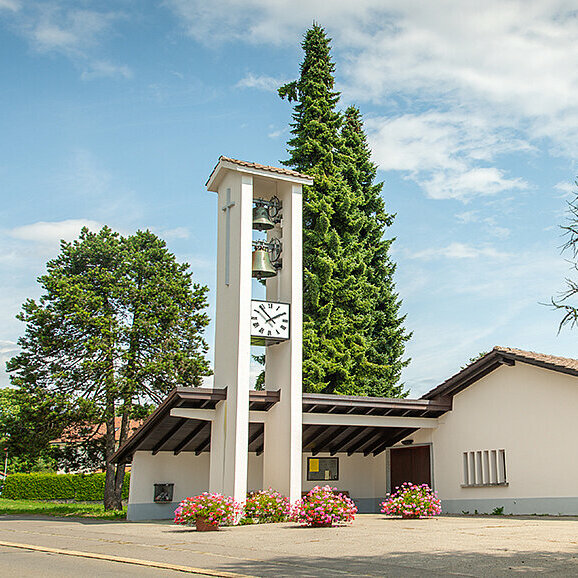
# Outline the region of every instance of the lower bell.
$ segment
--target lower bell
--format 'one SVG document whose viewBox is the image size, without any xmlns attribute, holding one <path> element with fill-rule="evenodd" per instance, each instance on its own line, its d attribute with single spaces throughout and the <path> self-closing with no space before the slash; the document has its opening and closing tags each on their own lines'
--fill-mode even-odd
<svg viewBox="0 0 578 578">
<path fill-rule="evenodd" d="M 274 277 L 277 273 L 271 262 L 268 250 L 264 249 L 257 249 L 253 251 L 252 258 L 252 277 L 259 279 Z"/>
</svg>

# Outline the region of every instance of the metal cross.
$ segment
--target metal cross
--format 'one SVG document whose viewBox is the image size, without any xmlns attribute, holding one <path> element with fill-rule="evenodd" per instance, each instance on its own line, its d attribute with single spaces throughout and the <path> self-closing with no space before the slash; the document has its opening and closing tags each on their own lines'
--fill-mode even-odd
<svg viewBox="0 0 578 578">
<path fill-rule="evenodd" d="M 225 259 L 225 283 L 228 287 L 230 284 L 230 271 L 229 273 L 230 265 L 230 214 L 231 208 L 235 206 L 235 202 L 231 202 L 231 189 L 227 187 L 226 192 L 226 204 L 222 209 L 226 214 L 226 236 Z"/>
</svg>

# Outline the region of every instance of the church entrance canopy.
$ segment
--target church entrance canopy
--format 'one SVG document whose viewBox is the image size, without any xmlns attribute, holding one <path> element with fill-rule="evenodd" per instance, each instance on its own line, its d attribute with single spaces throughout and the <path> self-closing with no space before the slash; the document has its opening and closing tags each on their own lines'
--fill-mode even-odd
<svg viewBox="0 0 578 578">
<path fill-rule="evenodd" d="M 303 417 L 302 448 L 313 455 L 323 452 L 334 454 L 344 452 L 350 454 L 377 455 L 421 427 L 435 427 L 436 418 L 451 409 L 451 401 L 446 399 L 440 400 L 380 398 L 318 394 L 302 394 Z M 130 462 L 135 451 L 172 452 L 177 455 L 183 452 L 193 452 L 197 455 L 210 451 L 211 439 L 211 425 L 217 404 L 227 399 L 227 389 L 217 389 L 180 387 L 173 390 L 159 407 L 116 453 L 112 460 L 119 462 Z M 280 398 L 280 391 L 251 391 L 249 395 L 249 429 L 248 450 L 259 454 L 263 452 L 265 414 Z"/>
</svg>

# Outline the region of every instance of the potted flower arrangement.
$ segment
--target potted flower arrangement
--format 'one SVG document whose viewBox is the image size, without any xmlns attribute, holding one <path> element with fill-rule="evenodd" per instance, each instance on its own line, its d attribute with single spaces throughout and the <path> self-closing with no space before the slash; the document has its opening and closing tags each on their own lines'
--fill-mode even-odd
<svg viewBox="0 0 578 578">
<path fill-rule="evenodd" d="M 289 499 L 278 492 L 270 489 L 254 492 L 250 492 L 247 497 L 244 507 L 244 523 L 270 523 L 283 522 L 287 521 L 291 511 Z"/>
<path fill-rule="evenodd" d="M 417 485 L 410 482 L 404 482 L 393 494 L 389 495 L 385 501 L 381 504 L 381 512 L 390 515 L 400 515 L 404 518 L 425 518 L 441 514 L 441 501 L 427 484 Z"/>
<path fill-rule="evenodd" d="M 206 492 L 198 496 L 185 498 L 179 505 L 175 511 L 174 523 L 191 526 L 195 524 L 197 531 L 214 531 L 218 530 L 220 525 L 231 525 L 235 523 L 241 510 L 241 506 L 230 497 L 215 493 L 208 493 Z"/>
<path fill-rule="evenodd" d="M 316 486 L 304 497 L 296 502 L 291 513 L 291 519 L 303 525 L 318 527 L 328 527 L 353 521 L 357 512 L 357 508 L 352 500 L 348 497 L 340 493 L 337 493 L 337 489 L 329 486 Z"/>
</svg>

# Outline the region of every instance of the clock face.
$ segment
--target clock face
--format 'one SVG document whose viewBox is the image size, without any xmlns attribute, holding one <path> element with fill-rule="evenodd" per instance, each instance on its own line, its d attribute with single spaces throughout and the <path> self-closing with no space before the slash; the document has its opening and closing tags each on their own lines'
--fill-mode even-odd
<svg viewBox="0 0 578 578">
<path fill-rule="evenodd" d="M 289 339 L 290 333 L 290 305 L 286 303 L 280 303 L 261 301 L 251 301 L 251 336 L 263 340 L 265 344 Z"/>
</svg>

